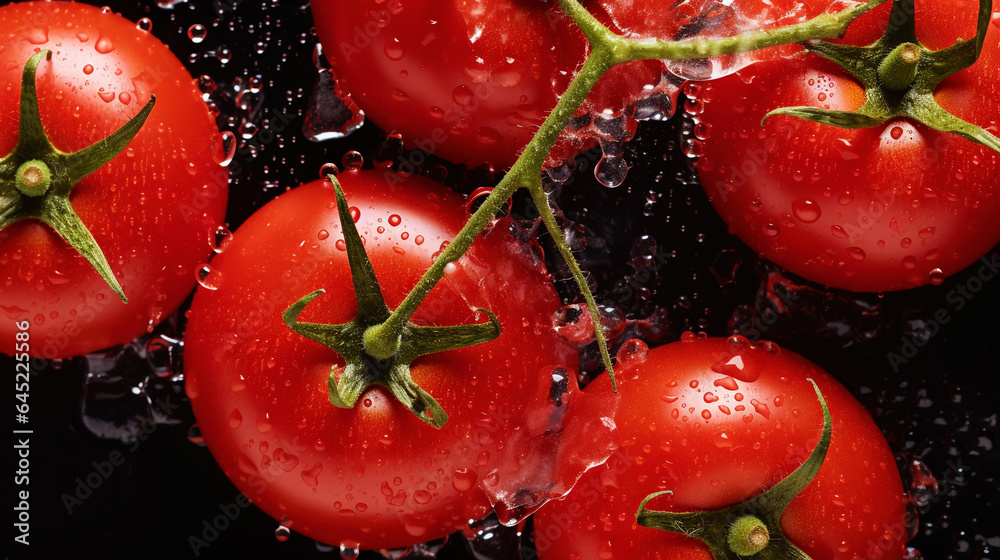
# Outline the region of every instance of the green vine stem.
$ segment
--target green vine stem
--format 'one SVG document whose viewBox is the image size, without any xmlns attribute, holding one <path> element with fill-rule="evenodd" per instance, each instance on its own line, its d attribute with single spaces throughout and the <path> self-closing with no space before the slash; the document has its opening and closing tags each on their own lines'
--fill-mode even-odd
<svg viewBox="0 0 1000 560">
<path fill-rule="evenodd" d="M 617 35 L 598 21 L 576 0 L 557 0 L 563 11 L 577 23 L 589 41 L 591 50 L 581 69 L 517 161 L 459 233 L 385 322 L 372 328 L 364 340 L 381 353 L 390 350 L 414 312 L 433 287 L 443 276 L 446 265 L 460 258 L 518 188 L 528 188 L 541 214 L 543 222 L 570 268 L 587 304 L 603 360 L 614 385 L 614 373 L 596 302 L 580 269 L 554 219 L 540 180 L 544 161 L 570 119 L 600 78 L 614 65 L 640 59 L 663 59 L 678 60 L 741 53 L 768 47 L 816 39 L 841 37 L 854 19 L 888 0 L 875 0 L 849 8 L 836 14 L 824 14 L 805 22 L 770 31 L 756 31 L 720 39 L 701 39 L 674 41 L 626 38 Z"/>
</svg>

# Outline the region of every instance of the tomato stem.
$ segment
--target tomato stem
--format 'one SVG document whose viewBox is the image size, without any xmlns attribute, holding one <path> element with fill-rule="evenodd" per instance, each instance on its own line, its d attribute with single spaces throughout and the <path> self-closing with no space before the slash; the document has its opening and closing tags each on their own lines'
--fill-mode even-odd
<svg viewBox="0 0 1000 560">
<path fill-rule="evenodd" d="M 501 327 L 497 317 L 487 310 L 479 309 L 489 317 L 489 322 L 454 326 L 419 326 L 407 321 L 398 332 L 385 327 L 391 313 L 384 300 L 378 280 L 351 215 L 345 194 L 337 178 L 331 175 L 327 177 L 333 186 L 358 308 L 357 316 L 348 323 L 333 325 L 300 321 L 299 317 L 309 304 L 325 292 L 321 289 L 302 297 L 282 314 L 282 319 L 292 330 L 333 350 L 342 356 L 346 363 L 344 369 L 334 367 L 328 378 L 329 400 L 332 405 L 342 408 L 352 408 L 363 392 L 373 385 L 384 386 L 407 408 L 423 421 L 436 428 L 442 428 L 448 419 L 448 415 L 432 396 L 421 388 L 411 377 L 410 364 L 419 356 L 451 350 L 494 340 L 501 334 Z"/>
<path fill-rule="evenodd" d="M 28 196 L 36 197 L 41 196 L 47 193 L 52 182 L 52 173 L 48 166 L 43 161 L 37 160 L 29 160 L 21 165 L 17 170 L 16 175 L 16 186 L 19 191 Z"/>
<path fill-rule="evenodd" d="M 962 120 L 943 109 L 934 98 L 935 90 L 944 79 L 976 63 L 990 26 L 991 0 L 980 0 L 976 37 L 971 40 L 959 40 L 948 48 L 932 51 L 921 45 L 916 38 L 914 0 L 895 0 L 885 34 L 876 42 L 864 47 L 831 43 L 816 40 L 804 44 L 808 50 L 837 64 L 853 75 L 865 89 L 866 101 L 857 111 L 841 111 L 809 106 L 786 107 L 770 112 L 764 118 L 761 125 L 774 115 L 787 115 L 842 128 L 861 128 L 877 126 L 895 118 L 909 118 L 941 132 L 955 134 L 1000 152 L 1000 139 L 978 126 Z"/>
<path fill-rule="evenodd" d="M 884 86 L 892 91 L 905 91 L 913 82 L 916 77 L 919 61 L 921 57 L 921 51 L 919 45 L 909 42 L 905 42 L 896 47 L 879 65 L 878 74 Z"/>
<path fill-rule="evenodd" d="M 153 95 L 141 111 L 114 133 L 84 149 L 73 153 L 63 153 L 52 145 L 41 122 L 36 85 L 37 68 L 42 59 L 51 60 L 51 51 L 42 50 L 29 58 L 22 72 L 18 137 L 17 144 L 12 152 L 0 159 L 0 230 L 21 220 L 34 219 L 46 223 L 93 266 L 96 271 L 125 304 L 128 300 L 114 275 L 104 254 L 86 226 L 74 210 L 69 199 L 71 191 L 79 182 L 106 164 L 123 151 L 139 131 L 153 108 L 155 101 Z"/>
<path fill-rule="evenodd" d="M 804 22 L 768 31 L 753 31 L 730 37 L 709 39 L 701 38 L 673 41 L 658 39 L 637 39 L 614 36 L 616 58 L 615 63 L 646 59 L 687 60 L 750 52 L 770 47 L 824 38 L 840 38 L 845 34 L 849 25 L 858 17 L 889 0 L 872 0 L 833 14 L 825 13 Z M 573 2 L 577 0 L 563 0 L 559 3 Z"/>
<path fill-rule="evenodd" d="M 695 512 L 660 511 L 647 509 L 647 504 L 656 498 L 673 494 L 669 490 L 650 494 L 640 503 L 636 516 L 637 525 L 684 534 L 701 540 L 708 546 L 716 560 L 733 560 L 752 555 L 761 560 L 810 560 L 807 555 L 784 536 L 781 527 L 781 516 L 789 504 L 812 482 L 824 462 L 832 437 L 832 421 L 826 401 L 813 379 L 807 379 L 813 386 L 822 409 L 823 425 L 820 439 L 806 461 L 785 478 L 766 491 L 743 502 L 718 510 Z"/>
<path fill-rule="evenodd" d="M 728 530 L 727 541 L 730 550 L 738 556 L 751 556 L 763 550 L 770 541 L 770 535 L 764 522 L 754 515 L 744 515 L 736 520 Z"/>
</svg>

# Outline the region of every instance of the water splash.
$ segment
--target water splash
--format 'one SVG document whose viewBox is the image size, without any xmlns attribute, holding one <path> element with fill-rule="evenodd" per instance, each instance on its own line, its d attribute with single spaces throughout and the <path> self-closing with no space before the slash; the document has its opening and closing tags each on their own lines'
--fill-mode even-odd
<svg viewBox="0 0 1000 560">
<path fill-rule="evenodd" d="M 309 98 L 303 128 L 303 132 L 309 141 L 318 142 L 333 139 L 344 138 L 362 126 L 365 118 L 364 113 L 353 101 L 351 95 L 339 89 L 334 71 L 322 51 L 322 46 L 317 43 L 314 53 L 314 60 L 318 73 L 316 81 Z"/>
</svg>

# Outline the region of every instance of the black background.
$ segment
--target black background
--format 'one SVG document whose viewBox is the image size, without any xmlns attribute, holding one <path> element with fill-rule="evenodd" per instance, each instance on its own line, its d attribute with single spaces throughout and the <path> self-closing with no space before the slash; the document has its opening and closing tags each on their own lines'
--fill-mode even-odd
<svg viewBox="0 0 1000 560">
<path fill-rule="evenodd" d="M 920 459 L 938 479 L 938 488 L 916 488 L 923 498 L 918 535 L 910 542 L 928 559 L 993 559 L 1000 544 L 997 431 L 996 377 L 1000 372 L 1000 281 L 988 282 L 965 309 L 953 312 L 946 298 L 951 289 L 975 275 L 977 266 L 958 274 L 940 286 L 883 295 L 830 291 L 788 275 L 780 286 L 792 286 L 799 298 L 788 313 L 771 315 L 764 279 L 779 269 L 759 259 L 728 232 L 699 187 L 690 180 L 689 161 L 677 148 L 686 129 L 682 118 L 666 123 L 644 123 L 625 153 L 632 167 L 625 185 L 608 190 L 592 178 L 593 158 L 583 158 L 573 181 L 562 187 L 557 199 L 567 218 L 580 225 L 588 244 L 581 256 L 583 267 L 593 274 L 600 301 L 616 304 L 634 320 L 659 312 L 668 318 L 665 329 L 631 329 L 654 343 L 676 341 L 684 330 L 696 329 L 718 337 L 747 327 L 755 316 L 769 324 L 765 337 L 810 358 L 838 377 L 868 407 L 896 453 L 905 483 L 909 484 L 912 460 Z M 203 522 L 219 515 L 220 505 L 235 504 L 238 493 L 206 451 L 187 439 L 194 419 L 178 383 L 162 378 L 147 391 L 179 406 L 170 418 L 132 445 L 98 437 L 81 415 L 88 361 L 80 358 L 47 364 L 32 376 L 31 554 L 13 544 L 14 557 L 40 557 L 42 553 L 95 552 L 109 558 L 186 558 L 194 556 L 188 538 L 204 534 Z M 302 116 L 317 73 L 311 57 L 316 42 L 307 1 L 184 2 L 165 10 L 149 0 L 103 2 L 130 20 L 151 19 L 152 33 L 169 45 L 194 76 L 210 75 L 219 87 L 211 96 L 220 109 L 219 128 L 239 131 L 234 85 L 261 76 L 263 106 L 251 120 L 260 126 L 287 123 L 277 138 L 258 136 L 242 143 L 234 160 L 228 223 L 234 231 L 254 210 L 287 188 L 317 178 L 321 166 L 357 149 L 369 160 L 386 136 L 370 122 L 346 139 L 312 144 L 302 135 Z M 278 522 L 249 506 L 201 552 L 200 557 L 335 557 L 339 554 L 297 534 L 280 543 L 273 535 Z M 633 274 L 630 250 L 641 235 L 649 235 L 669 257 L 643 285 L 650 297 L 616 300 L 615 285 Z M 927 340 L 915 359 L 894 370 L 886 356 L 900 352 L 904 339 L 921 340 L 920 325 L 944 307 L 953 319 Z M 91 495 L 69 514 L 61 496 L 76 492 L 77 482 L 118 451 L 124 459 Z M 496 180 L 494 173 L 448 166 L 448 186 L 466 192 Z M 505 530 L 492 539 L 495 558 L 517 558 L 516 530 Z M 473 558 L 465 539 L 456 535 L 442 548 L 442 558 Z M 549 260 L 563 297 L 575 302 L 577 294 L 558 261 Z M 187 30 L 193 24 L 205 25 L 208 35 L 200 45 L 189 40 Z M 514 218 L 529 213 L 531 207 L 519 197 L 513 207 Z M 160 331 L 174 334 L 184 323 L 180 314 Z M 584 350 L 591 372 L 598 370 L 594 348 Z M 13 371 L 13 361 L 1 355 L 2 371 Z M 123 363 L 122 382 L 135 381 Z M 231 58 L 224 64 L 218 55 L 228 49 Z"/>
</svg>

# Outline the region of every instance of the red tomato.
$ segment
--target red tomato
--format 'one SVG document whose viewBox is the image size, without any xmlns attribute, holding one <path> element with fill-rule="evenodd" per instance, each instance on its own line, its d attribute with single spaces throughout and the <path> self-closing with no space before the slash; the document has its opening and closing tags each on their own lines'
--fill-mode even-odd
<svg viewBox="0 0 1000 560">
<path fill-rule="evenodd" d="M 477 322 L 475 308 L 490 309 L 501 321 L 502 334 L 492 342 L 418 358 L 411 366 L 413 380 L 437 400 L 451 419 L 439 430 L 425 424 L 382 387 L 368 388 L 352 410 L 330 404 L 327 383 L 331 370 L 345 363 L 337 353 L 292 331 L 282 320 L 281 313 L 303 296 L 321 288 L 327 291 L 304 309 L 300 321 L 334 324 L 352 320 L 358 311 L 331 184 L 317 181 L 285 193 L 253 215 L 235 234 L 231 244 L 214 259 L 207 283 L 216 290 L 199 289 L 191 308 L 185 356 L 187 390 L 205 442 L 226 474 L 255 504 L 296 531 L 323 542 L 355 548 L 394 548 L 441 537 L 486 514 L 490 504 L 476 483 L 480 471 L 500 449 L 520 416 L 543 367 L 554 365 L 576 366 L 576 350 L 555 335 L 550 318 L 561 304 L 546 275 L 501 225 L 479 240 L 432 291 L 413 317 L 415 324 L 453 325 Z M 417 175 L 400 186 L 388 186 L 382 171 L 343 172 L 340 177 L 387 304 L 394 309 L 467 219 L 463 198 Z"/>
<path fill-rule="evenodd" d="M 788 506 L 780 520 L 783 533 L 814 560 L 877 558 L 900 559 L 908 536 L 901 481 L 889 446 L 863 407 L 829 375 L 800 356 L 767 343 L 752 346 L 744 337 L 699 339 L 692 336 L 684 341 L 642 352 L 616 368 L 622 402 L 615 420 L 622 445 L 606 464 L 587 473 L 567 498 L 547 504 L 535 516 L 535 540 L 541 559 L 601 559 L 712 560 L 707 545 L 689 536 L 636 525 L 636 512 L 644 497 L 667 489 L 674 493 L 650 501 L 649 509 L 672 511 L 702 511 L 723 508 L 746 500 L 773 486 L 803 463 L 819 441 L 823 425 L 822 410 L 808 377 L 815 381 L 827 401 L 832 420 L 832 442 L 816 478 Z"/>
<path fill-rule="evenodd" d="M 375 123 L 385 129 L 400 132 L 408 145 L 459 163 L 489 162 L 509 167 L 568 86 L 587 54 L 587 42 L 572 20 L 562 14 L 554 2 L 499 0 L 487 2 L 454 2 L 435 0 L 367 0 L 347 2 L 319 0 L 312 3 L 317 32 L 344 88 Z M 776 18 L 799 8 L 789 0 L 771 3 L 764 9 L 752 9 L 739 18 L 713 2 L 699 0 L 672 7 L 648 0 L 610 0 L 586 3 L 596 17 L 631 36 L 672 38 L 679 33 L 687 36 L 695 29 L 707 29 L 714 34 L 731 34 L 743 28 L 757 26 L 757 18 Z M 661 61 L 642 61 L 615 68 L 599 83 L 580 112 L 609 118 L 632 114 L 634 101 L 664 91 L 675 101 L 678 81 L 660 77 L 665 66 Z M 556 157 L 571 157 L 586 138 L 577 138 L 556 148 Z M 634 120 L 618 132 L 594 131 L 620 141 L 634 132 Z"/>
<path fill-rule="evenodd" d="M 764 256 L 795 273 L 825 285 L 857 291 L 890 291 L 937 283 L 974 262 L 1000 241 L 999 154 L 988 148 L 905 119 L 893 119 L 878 127 L 848 130 L 781 115 L 773 117 L 761 129 L 760 121 L 767 112 L 785 106 L 809 105 L 851 111 L 864 103 L 864 93 L 857 81 L 835 65 L 813 54 L 792 60 L 762 63 L 704 87 L 699 97 L 704 111 L 697 115 L 705 139 L 698 169 L 703 187 L 732 232 Z M 937 89 L 934 97 L 944 109 L 996 135 L 1000 134 L 1000 29 L 990 25 L 978 63 L 946 79 Z M 961 38 L 974 38 L 978 1 L 965 0 L 958 2 L 917 2 L 916 22 L 918 39 L 929 49 L 941 49 Z M 891 2 L 856 20 L 843 42 L 864 46 L 878 39 L 886 27 Z"/>
<path fill-rule="evenodd" d="M 196 267 L 211 255 L 210 240 L 225 214 L 228 174 L 215 158 L 219 135 L 213 119 L 186 69 L 160 41 L 124 18 L 84 4 L 56 2 L 23 2 L 0 7 L 0 104 L 7 117 L 0 120 L 0 154 L 9 154 L 18 143 L 21 72 L 29 58 L 39 50 L 50 50 L 53 57 L 38 64 L 36 81 L 42 122 L 52 144 L 63 152 L 76 152 L 112 134 L 141 110 L 155 93 L 156 103 L 146 122 L 124 152 L 78 183 L 70 193 L 70 203 L 101 249 L 130 303 L 124 304 L 91 264 L 47 225 L 34 219 L 17 221 L 0 232 L 0 319 L 0 352 L 13 353 L 14 321 L 31 320 L 31 355 L 53 359 L 85 353 L 133 339 L 174 311 L 194 287 Z"/>
</svg>

